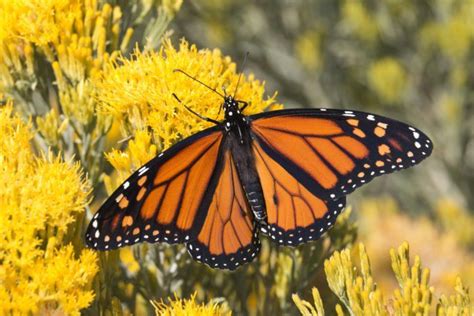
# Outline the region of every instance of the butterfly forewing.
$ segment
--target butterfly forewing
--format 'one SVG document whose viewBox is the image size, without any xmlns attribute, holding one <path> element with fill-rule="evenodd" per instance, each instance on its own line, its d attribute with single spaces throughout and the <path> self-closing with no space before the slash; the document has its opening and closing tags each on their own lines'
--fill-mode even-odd
<svg viewBox="0 0 474 316">
<path fill-rule="evenodd" d="M 144 241 L 154 242 L 161 241 L 172 243 L 184 242 L 189 240 L 193 237 L 194 231 L 201 227 L 204 216 L 199 211 L 205 203 L 206 192 L 213 187 L 212 181 L 214 172 L 219 162 L 220 146 L 224 137 L 220 129 L 212 128 L 197 134 L 178 144 L 149 162 L 134 173 L 118 188 L 93 217 L 86 234 L 86 241 L 88 246 L 102 250 L 112 249 Z"/>
<path fill-rule="evenodd" d="M 251 128 L 256 140 L 268 155 L 282 166 L 299 182 L 312 189 L 315 194 L 321 198 L 334 200 L 346 195 L 377 176 L 413 166 L 431 154 L 432 144 L 428 137 L 416 128 L 394 120 L 362 112 L 338 110 L 302 109 L 300 110 L 285 110 L 255 115 L 251 117 L 252 123 Z"/>
</svg>

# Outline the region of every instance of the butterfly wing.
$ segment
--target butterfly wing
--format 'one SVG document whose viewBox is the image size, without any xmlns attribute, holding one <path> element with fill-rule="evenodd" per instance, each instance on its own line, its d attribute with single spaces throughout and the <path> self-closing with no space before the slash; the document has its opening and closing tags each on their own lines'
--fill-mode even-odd
<svg viewBox="0 0 474 316">
<path fill-rule="evenodd" d="M 228 269 L 233 270 L 246 263 L 251 262 L 258 253 L 260 248 L 260 242 L 257 235 L 257 229 L 254 223 L 253 216 L 246 199 L 233 158 L 229 150 L 225 150 L 223 157 L 222 168 L 219 173 L 219 179 L 215 191 L 213 192 L 210 206 L 205 218 L 204 223 L 198 234 L 196 239 L 187 244 L 188 250 L 194 259 L 205 263 L 214 268 Z"/>
<path fill-rule="evenodd" d="M 208 192 L 212 192 L 216 186 L 216 172 L 219 168 L 220 154 L 220 148 L 225 135 L 217 126 L 194 135 L 177 144 L 150 161 L 130 176 L 111 196 L 102 206 L 94 216 L 86 232 L 86 242 L 89 247 L 101 250 L 109 250 L 143 241 L 154 242 L 180 243 L 191 240 L 202 225 L 210 200 Z"/>
<path fill-rule="evenodd" d="M 321 198 L 313 191 L 314 187 L 306 187 L 266 152 L 262 148 L 258 142 L 254 142 L 253 146 L 253 150 L 257 172 L 259 176 L 265 202 L 267 216 L 266 221 L 268 226 L 262 226 L 261 231 L 279 244 L 289 246 L 295 246 L 305 242 L 319 239 L 325 232 L 335 224 L 336 218 L 344 208 L 346 200 L 344 196 L 334 200 Z"/>
<path fill-rule="evenodd" d="M 277 111 L 251 116 L 251 129 L 256 140 L 262 150 L 307 188 L 311 188 L 318 198 L 335 200 L 353 191 L 358 187 L 370 181 L 376 176 L 407 168 L 420 162 L 432 153 L 432 143 L 428 137 L 418 129 L 394 120 L 368 113 L 352 111 L 316 109 L 298 109 Z"/>
</svg>

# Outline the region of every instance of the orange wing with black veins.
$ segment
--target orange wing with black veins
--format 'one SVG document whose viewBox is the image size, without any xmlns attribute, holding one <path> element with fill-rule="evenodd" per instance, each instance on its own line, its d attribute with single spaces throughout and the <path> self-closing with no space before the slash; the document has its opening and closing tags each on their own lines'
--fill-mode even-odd
<svg viewBox="0 0 474 316">
<path fill-rule="evenodd" d="M 257 234 L 257 229 L 254 222 L 252 213 L 248 205 L 237 170 L 230 151 L 226 151 L 223 156 L 223 164 L 221 173 L 202 227 L 195 241 L 188 243 L 188 250 L 193 257 L 197 260 L 207 264 L 212 267 L 217 268 L 233 270 L 240 266 L 253 260 L 258 253 L 260 248 L 260 243 Z"/>
<path fill-rule="evenodd" d="M 358 187 L 370 181 L 376 176 L 410 167 L 420 162 L 431 154 L 432 144 L 429 138 L 419 130 L 401 122 L 369 113 L 328 109 L 300 109 L 276 111 L 252 116 L 251 128 L 256 141 L 267 153 L 299 182 L 312 189 L 317 196 L 324 199 L 336 199 L 348 194 Z"/>
<path fill-rule="evenodd" d="M 102 250 L 107 250 L 129 245 L 143 241 L 154 242 L 162 241 L 170 243 L 179 243 L 189 241 L 196 237 L 198 231 L 201 227 L 210 201 L 206 201 L 207 192 L 216 186 L 214 178 L 219 163 L 220 149 L 223 138 L 223 132 L 215 127 L 197 134 L 179 143 L 152 160 L 134 173 L 115 191 L 94 216 L 88 228 L 86 235 L 86 242 L 90 247 Z"/>
<path fill-rule="evenodd" d="M 345 206 L 345 196 L 336 200 L 320 198 L 313 192 L 300 183 L 286 170 L 266 153 L 256 141 L 253 146 L 257 170 L 261 184 L 265 201 L 267 216 L 266 223 L 268 224 L 261 227 L 261 231 L 279 244 L 284 245 L 295 246 L 305 242 L 316 240 L 335 224 L 336 219 Z"/>
</svg>

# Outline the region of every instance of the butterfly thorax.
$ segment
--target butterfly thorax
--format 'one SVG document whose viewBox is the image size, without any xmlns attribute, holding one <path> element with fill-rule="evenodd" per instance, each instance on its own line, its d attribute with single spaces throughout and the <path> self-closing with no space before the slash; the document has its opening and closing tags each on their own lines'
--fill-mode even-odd
<svg viewBox="0 0 474 316">
<path fill-rule="evenodd" d="M 249 140 L 246 137 L 248 133 L 248 120 L 246 116 L 242 114 L 239 107 L 239 103 L 231 96 L 225 96 L 224 102 L 222 106 L 224 110 L 225 118 L 223 123 L 225 130 L 229 133 L 234 133 L 238 137 L 241 144 Z"/>
</svg>

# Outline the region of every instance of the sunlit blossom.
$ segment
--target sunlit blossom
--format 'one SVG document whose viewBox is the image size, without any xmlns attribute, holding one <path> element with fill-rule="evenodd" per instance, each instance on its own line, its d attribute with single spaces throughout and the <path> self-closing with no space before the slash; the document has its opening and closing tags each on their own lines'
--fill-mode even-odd
<svg viewBox="0 0 474 316">
<path fill-rule="evenodd" d="M 80 251 L 77 257 L 71 244 L 63 245 L 67 240 L 66 234 L 77 215 L 83 212 L 88 201 L 89 185 L 84 179 L 77 163 L 65 162 L 51 154 L 36 157 L 30 144 L 33 135 L 28 125 L 23 123 L 17 115 L 12 114 L 12 104 L 0 109 L 0 182 L 7 184 L 0 192 L 0 281 L 2 285 L 0 289 L 1 313 L 8 313 L 18 314 L 43 312 L 48 313 L 57 312 L 78 315 L 80 310 L 90 305 L 94 297 L 91 287 L 92 280 L 97 272 L 96 254 L 89 250 Z"/>
</svg>

